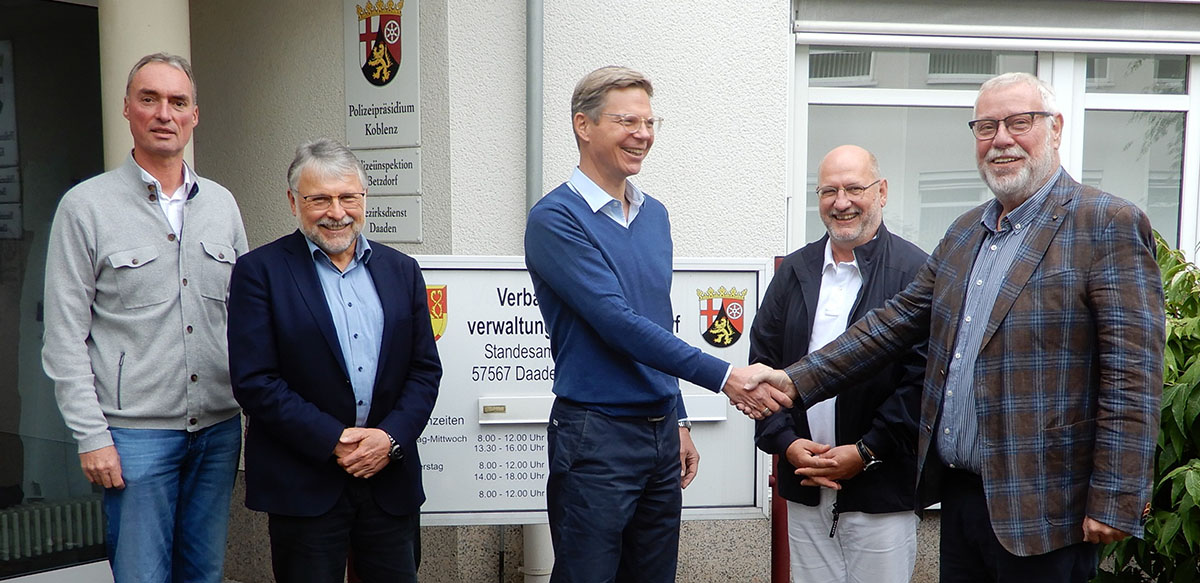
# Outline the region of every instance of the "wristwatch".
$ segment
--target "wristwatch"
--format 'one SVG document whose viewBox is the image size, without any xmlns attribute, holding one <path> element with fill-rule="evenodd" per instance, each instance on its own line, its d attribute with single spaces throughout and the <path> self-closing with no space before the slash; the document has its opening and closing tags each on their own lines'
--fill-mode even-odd
<svg viewBox="0 0 1200 583">
<path fill-rule="evenodd" d="M 678 427 L 687 429 L 690 432 L 692 428 L 692 422 L 687 418 L 678 420 Z"/>
<path fill-rule="evenodd" d="M 390 443 L 390 447 L 388 453 L 388 457 L 393 461 L 401 461 L 404 457 L 404 453 L 401 447 L 394 439 L 391 435 L 386 433 Z"/>
<path fill-rule="evenodd" d="M 863 471 L 869 471 L 882 464 L 882 460 L 878 459 L 864 443 L 860 438 L 855 445 L 864 465 Z"/>
</svg>

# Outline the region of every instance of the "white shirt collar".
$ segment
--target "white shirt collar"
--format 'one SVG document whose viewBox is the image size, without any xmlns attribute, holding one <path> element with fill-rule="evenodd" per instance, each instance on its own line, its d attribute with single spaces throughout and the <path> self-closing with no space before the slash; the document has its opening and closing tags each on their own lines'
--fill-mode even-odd
<svg viewBox="0 0 1200 583">
<path fill-rule="evenodd" d="M 840 263 L 840 265 L 845 265 L 852 266 L 856 269 L 858 269 L 857 254 L 852 261 L 846 262 L 837 262 L 834 258 L 832 252 L 832 241 L 827 239 L 824 252 L 824 258 L 823 271 L 832 268 L 836 269 Z"/>
<path fill-rule="evenodd" d="M 175 193 L 167 193 L 163 192 L 161 183 L 152 175 L 134 160 L 141 174 L 141 178 L 145 184 L 154 186 L 156 193 L 160 196 L 168 199 L 173 198 Z M 182 186 L 184 199 L 191 191 L 192 185 L 196 182 L 197 178 L 186 162 L 183 163 L 183 181 Z"/>
</svg>

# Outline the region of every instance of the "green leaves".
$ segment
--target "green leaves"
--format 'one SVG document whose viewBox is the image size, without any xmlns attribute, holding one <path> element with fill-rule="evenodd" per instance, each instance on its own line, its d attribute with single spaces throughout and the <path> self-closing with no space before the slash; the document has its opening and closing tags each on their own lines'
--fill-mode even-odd
<svg viewBox="0 0 1200 583">
<path fill-rule="evenodd" d="M 1151 511 L 1146 520 L 1144 540 L 1132 538 L 1104 547 L 1100 556 L 1111 559 L 1111 563 L 1105 562 L 1093 583 L 1141 583 L 1147 581 L 1162 583 L 1200 583 L 1200 431 L 1200 268 L 1188 262 L 1182 252 L 1172 248 L 1156 233 L 1157 259 L 1163 277 L 1167 319 L 1167 338 L 1164 359 L 1164 383 L 1161 406 L 1161 428 L 1155 462 L 1156 474 Z"/>
</svg>

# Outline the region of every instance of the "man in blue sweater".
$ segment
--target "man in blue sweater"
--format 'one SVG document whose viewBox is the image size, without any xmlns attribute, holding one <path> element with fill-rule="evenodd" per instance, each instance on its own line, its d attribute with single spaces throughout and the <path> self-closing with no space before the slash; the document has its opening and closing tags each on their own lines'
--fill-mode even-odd
<svg viewBox="0 0 1200 583">
<path fill-rule="evenodd" d="M 699 457 L 692 442 L 677 378 L 726 394 L 734 404 L 757 419 L 790 404 L 786 396 L 765 386 L 745 391 L 746 379 L 765 366 L 736 368 L 685 343 L 670 332 L 673 316 L 669 295 L 672 275 L 672 245 L 666 208 L 626 180 L 639 172 L 661 122 L 651 110 L 652 85 L 644 75 L 623 67 L 604 67 L 585 76 L 574 89 L 571 117 L 581 160 L 571 179 L 546 195 L 529 213 L 525 239 L 526 261 L 550 336 L 555 361 L 554 402 L 548 427 L 550 469 L 547 487 L 548 515 L 556 558 L 551 582 L 675 582 L 682 492 L 696 473 Z"/>
</svg>

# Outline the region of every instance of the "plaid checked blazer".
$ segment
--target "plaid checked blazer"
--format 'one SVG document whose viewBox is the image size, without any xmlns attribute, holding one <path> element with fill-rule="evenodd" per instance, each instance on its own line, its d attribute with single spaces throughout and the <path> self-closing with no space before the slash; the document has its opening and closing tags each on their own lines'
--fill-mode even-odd
<svg viewBox="0 0 1200 583">
<path fill-rule="evenodd" d="M 1084 516 L 1141 537 L 1141 513 L 1151 494 L 1152 468 L 1159 423 L 1165 326 L 1164 299 L 1149 219 L 1133 203 L 1080 184 L 1062 172 L 1047 197 L 1000 291 L 986 329 L 973 377 L 983 462 L 982 475 L 992 526 L 1002 546 L 1018 556 L 1041 554 L 1081 541 Z M 958 217 L 909 287 L 855 324 L 837 340 L 786 369 L 806 406 L 832 396 L 918 342 L 928 337 L 928 356 L 918 431 L 917 510 L 940 499 L 942 463 L 931 444 L 941 408 L 945 382 L 971 269 L 985 233 L 980 221 L 986 203 Z"/>
</svg>

